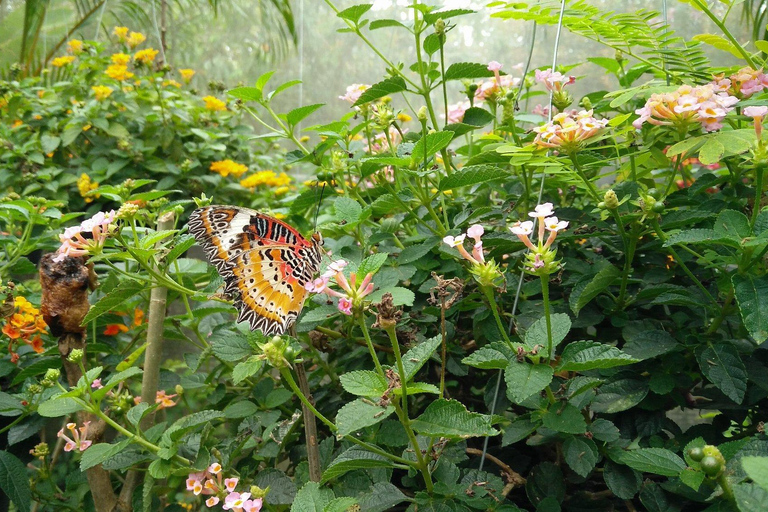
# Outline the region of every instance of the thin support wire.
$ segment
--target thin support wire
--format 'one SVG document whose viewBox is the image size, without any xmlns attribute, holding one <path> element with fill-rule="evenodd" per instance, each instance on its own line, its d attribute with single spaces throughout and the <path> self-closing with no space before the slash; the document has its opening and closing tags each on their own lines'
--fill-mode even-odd
<svg viewBox="0 0 768 512">
<path fill-rule="evenodd" d="M 666 84 L 670 86 L 670 75 L 667 69 L 667 64 L 666 55 L 662 53 L 662 66 L 665 74 L 666 80 Z M 663 21 L 665 26 L 665 31 L 669 27 L 668 22 L 667 4 L 667 0 L 662 0 L 663 17 Z"/>
<path fill-rule="evenodd" d="M 561 0 L 561 5 L 553 51 L 553 58 L 551 70 L 554 74 L 556 68 L 559 45 L 562 29 L 565 4 L 565 0 Z M 510 319 L 509 330 L 511 331 L 514 317 L 519 301 L 525 273 L 521 272 L 511 312 L 512 319 Z M 503 372 L 499 371 L 495 388 L 490 414 L 493 417 L 497 404 Z M 531 46 L 523 77 L 523 82 L 529 67 L 535 41 L 535 30 L 536 26 L 534 23 L 533 36 L 531 42 Z M 489 437 L 485 437 L 479 467 L 482 471 L 487 452 L 489 441 Z M 538 194 L 537 205 L 542 201 L 546 172 L 543 172 L 541 178 L 540 188 Z M 547 119 L 547 122 L 551 122 L 552 118 L 553 100 L 553 91 L 550 91 Z M 539 220 L 534 218 L 534 223 Z"/>
<path fill-rule="evenodd" d="M 299 79 L 300 81 L 298 86 L 299 90 L 298 94 L 299 96 L 297 108 L 303 106 L 304 102 L 304 85 L 303 81 L 304 67 L 304 24 L 305 20 L 304 13 L 304 0 L 300 0 L 299 7 Z M 298 127 L 299 133 L 301 130 L 301 121 Z"/>
<path fill-rule="evenodd" d="M 152 10 L 153 20 L 154 26 L 158 40 L 162 61 L 162 62 L 167 64 L 167 60 L 165 54 L 165 49 L 163 44 L 163 40 L 158 26 L 156 10 L 155 6 L 157 0 L 152 0 Z"/>
<path fill-rule="evenodd" d="M 100 32 L 101 25 L 104 13 L 106 9 L 109 0 L 105 0 L 100 11 L 100 13 L 97 21 L 96 26 L 95 32 L 93 38 L 94 41 L 98 41 L 98 37 Z"/>
</svg>

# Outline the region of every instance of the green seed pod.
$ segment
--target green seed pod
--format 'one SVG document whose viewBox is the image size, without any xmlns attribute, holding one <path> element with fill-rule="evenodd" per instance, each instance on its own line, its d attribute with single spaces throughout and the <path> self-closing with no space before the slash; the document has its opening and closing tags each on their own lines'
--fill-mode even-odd
<svg viewBox="0 0 768 512">
<path fill-rule="evenodd" d="M 700 447 L 694 447 L 689 450 L 688 454 L 691 459 L 697 462 L 701 462 L 704 457 L 704 453 L 702 448 Z"/>
<path fill-rule="evenodd" d="M 723 467 L 720 461 L 716 458 L 712 456 L 704 456 L 700 463 L 702 470 L 707 476 L 711 478 L 715 478 L 719 474 Z"/>
</svg>

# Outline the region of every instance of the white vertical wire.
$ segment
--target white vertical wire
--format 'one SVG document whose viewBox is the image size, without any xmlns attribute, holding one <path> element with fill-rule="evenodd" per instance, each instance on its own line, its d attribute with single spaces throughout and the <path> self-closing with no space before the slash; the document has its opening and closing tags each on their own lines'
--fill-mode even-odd
<svg viewBox="0 0 768 512">
<path fill-rule="evenodd" d="M 94 42 L 98 40 L 99 33 L 104 13 L 105 12 L 108 1 L 109 0 L 105 0 L 100 11 L 99 17 L 97 21 L 96 26 L 95 32 L 93 38 Z"/>
<path fill-rule="evenodd" d="M 157 0 L 151 0 L 152 4 L 152 10 L 153 20 L 154 26 L 158 40 L 158 44 L 160 48 L 161 57 L 164 64 L 167 64 L 168 62 L 165 55 L 165 50 L 163 46 L 163 40 L 159 29 L 157 21 L 157 17 L 155 5 Z"/>
<path fill-rule="evenodd" d="M 551 69 L 553 74 L 556 68 L 559 44 L 562 28 L 565 5 L 565 0 L 561 0 L 561 5 L 553 51 L 553 57 Z M 516 292 L 511 313 L 513 319 L 516 312 L 524 279 L 525 273 L 521 268 L 521 273 Z M 499 370 L 490 413 L 491 418 L 495 413 L 503 371 Z M 489 437 L 485 437 L 479 467 L 482 471 L 487 452 Z M 541 203 L 546 175 L 546 172 L 542 172 L 540 187 L 537 200 L 537 204 Z M 549 92 L 549 102 L 547 118 L 547 122 L 551 122 L 552 118 L 553 100 L 553 91 Z M 535 24 L 531 44 L 532 46 L 535 42 Z M 530 59 L 530 57 L 522 80 L 524 81 Z M 539 219 L 534 218 L 534 229 Z M 512 323 L 510 319 L 510 328 Z"/>
<path fill-rule="evenodd" d="M 662 0 L 663 17 L 663 21 L 665 26 L 665 30 L 669 29 L 668 19 L 667 14 L 667 0 Z M 662 57 L 663 69 L 665 73 L 666 83 L 668 85 L 670 85 L 670 77 L 669 73 L 667 69 L 667 62 L 666 55 L 662 52 Z"/>
<path fill-rule="evenodd" d="M 303 83 L 304 67 L 304 0 L 300 0 L 299 5 L 299 81 L 300 79 L 299 87 L 299 98 L 297 107 L 301 107 L 304 103 L 304 83 Z M 301 121 L 298 126 L 298 130 L 301 131 Z"/>
</svg>

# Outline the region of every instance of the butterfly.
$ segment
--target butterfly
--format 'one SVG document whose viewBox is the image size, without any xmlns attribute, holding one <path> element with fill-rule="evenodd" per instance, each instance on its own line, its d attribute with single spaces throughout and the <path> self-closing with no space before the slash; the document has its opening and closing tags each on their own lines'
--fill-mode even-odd
<svg viewBox="0 0 768 512">
<path fill-rule="evenodd" d="M 225 292 L 236 296 L 234 304 L 239 313 L 237 321 L 248 321 L 252 330 L 260 329 L 265 335 L 279 335 L 284 333 L 296 320 L 302 308 L 306 293 L 305 284 L 313 279 L 319 268 L 322 256 L 323 237 L 316 231 L 308 240 L 291 226 L 275 218 L 247 208 L 214 205 L 197 209 L 192 213 L 188 222 L 189 230 L 204 250 L 209 262 L 214 266 L 225 281 Z"/>
</svg>

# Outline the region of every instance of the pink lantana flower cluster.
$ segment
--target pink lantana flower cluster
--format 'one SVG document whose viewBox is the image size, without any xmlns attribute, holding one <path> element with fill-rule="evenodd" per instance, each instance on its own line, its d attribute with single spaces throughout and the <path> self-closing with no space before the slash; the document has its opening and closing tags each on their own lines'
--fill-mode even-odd
<svg viewBox="0 0 768 512">
<path fill-rule="evenodd" d="M 68 227 L 59 237 L 62 244 L 57 251 L 57 255 L 54 259 L 55 262 L 61 262 L 66 256 L 76 257 L 95 254 L 99 254 L 112 230 L 112 226 L 115 220 L 116 212 L 113 210 L 107 213 L 99 212 L 91 218 L 84 221 L 78 226 Z"/>
<path fill-rule="evenodd" d="M 372 281 L 373 273 L 368 273 L 358 285 L 356 273 L 352 272 L 348 281 L 342 270 L 349 264 L 344 260 L 336 260 L 329 265 L 325 273 L 319 277 L 305 284 L 305 289 L 311 293 L 324 293 L 331 297 L 338 298 L 338 308 L 341 313 L 351 316 L 353 307 L 361 307 L 363 303 L 363 299 L 375 290 L 375 286 Z M 333 289 L 328 285 L 333 278 L 336 283 L 343 291 L 342 293 Z"/>
<path fill-rule="evenodd" d="M 727 92 L 735 96 L 742 98 L 747 98 L 756 93 L 761 91 L 768 86 L 768 76 L 761 70 L 756 70 L 749 67 L 745 67 L 733 74 L 728 78 L 724 78 L 724 74 L 715 76 L 712 83 L 718 91 Z"/>
<path fill-rule="evenodd" d="M 758 144 L 762 144 L 762 126 L 764 119 L 768 113 L 768 106 L 752 106 L 744 108 L 743 113 L 744 115 L 753 119 L 754 123 L 755 131 Z"/>
<path fill-rule="evenodd" d="M 559 261 L 555 261 L 556 250 L 551 247 L 559 232 L 567 228 L 569 222 L 558 219 L 555 215 L 552 203 L 544 203 L 535 207 L 534 211 L 528 213 L 529 217 L 536 219 L 538 225 L 537 244 L 533 243 L 530 238 L 534 230 L 534 221 L 518 221 L 509 228 L 526 246 L 530 251 L 526 256 L 526 270 L 530 273 L 537 275 L 549 275 L 557 271 L 559 267 Z M 548 230 L 548 235 L 545 240 L 545 234 Z"/>
<path fill-rule="evenodd" d="M 598 119 L 593 116 L 593 111 L 582 110 L 576 114 L 562 113 L 555 115 L 551 121 L 534 129 L 537 135 L 533 142 L 540 148 L 556 149 L 568 153 L 572 153 L 581 149 L 586 141 L 597 135 L 608 123 L 608 119 Z"/>
<path fill-rule="evenodd" d="M 474 100 L 479 103 L 485 101 L 495 101 L 498 93 L 504 94 L 504 92 L 512 87 L 519 85 L 521 79 L 512 76 L 508 74 L 504 75 L 499 74 L 503 64 L 496 61 L 490 61 L 487 68 L 494 73 L 494 79 L 479 83 L 474 95 Z"/>
<path fill-rule="evenodd" d="M 471 263 L 470 271 L 481 286 L 496 286 L 502 276 L 499 268 L 493 259 L 486 260 L 483 249 L 483 243 L 481 239 L 485 232 L 483 225 L 475 224 L 468 228 L 466 232 L 454 237 L 449 235 L 443 238 L 443 242 L 451 247 L 455 247 L 463 258 Z M 466 249 L 464 244 L 467 237 L 475 241 L 474 242 L 471 255 Z"/>
<path fill-rule="evenodd" d="M 192 491 L 195 496 L 202 495 L 210 496 L 205 501 L 206 506 L 212 508 L 221 502 L 223 510 L 232 510 L 236 512 L 259 512 L 263 504 L 263 498 L 251 498 L 251 492 L 242 493 L 235 491 L 240 479 L 236 477 L 223 479 L 222 466 L 218 463 L 213 463 L 204 471 L 190 474 L 186 481 L 186 487 L 188 491 Z"/>
<path fill-rule="evenodd" d="M 371 86 L 367 84 L 350 84 L 346 89 L 346 93 L 338 98 L 347 101 L 352 104 L 354 104 L 366 90 L 370 88 Z"/>
<path fill-rule="evenodd" d="M 92 441 L 87 439 L 88 431 L 91 421 L 85 421 L 82 427 L 77 428 L 76 423 L 69 423 L 65 426 L 71 433 L 73 439 L 66 435 L 63 428 L 57 432 L 57 437 L 64 439 L 66 443 L 63 449 L 68 452 L 77 449 L 81 452 L 84 451 L 92 445 Z"/>
<path fill-rule="evenodd" d="M 660 94 L 652 94 L 643 107 L 634 112 L 640 116 L 632 125 L 639 130 L 645 122 L 655 125 L 673 126 L 679 130 L 686 130 L 691 124 L 699 123 L 706 132 L 716 131 L 723 127 L 722 121 L 740 99 L 727 93 L 728 86 L 711 84 L 693 87 L 688 85 L 683 85 L 673 92 Z"/>
<path fill-rule="evenodd" d="M 573 101 L 572 96 L 564 89 L 568 85 L 572 85 L 576 80 L 575 76 L 566 76 L 558 72 L 548 69 L 544 70 L 535 70 L 535 80 L 544 85 L 546 89 L 552 93 L 552 105 L 556 107 L 560 112 L 564 112 Z"/>
</svg>

